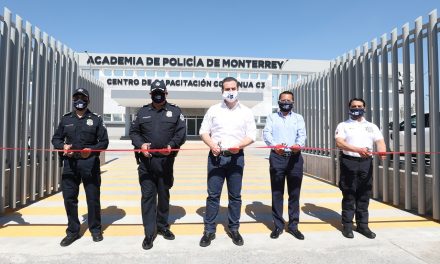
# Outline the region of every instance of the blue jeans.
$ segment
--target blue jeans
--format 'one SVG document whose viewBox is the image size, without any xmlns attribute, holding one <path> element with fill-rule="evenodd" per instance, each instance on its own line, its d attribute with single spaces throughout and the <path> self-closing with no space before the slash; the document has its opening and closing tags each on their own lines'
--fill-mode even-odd
<svg viewBox="0 0 440 264">
<path fill-rule="evenodd" d="M 241 197 L 242 180 L 244 164 L 244 155 L 242 149 L 239 153 L 228 156 L 220 156 L 216 157 L 210 152 L 208 159 L 208 177 L 207 181 L 208 189 L 208 196 L 206 202 L 206 211 L 204 221 L 205 231 L 213 234 L 216 230 L 216 225 L 215 220 L 218 214 L 221 194 L 224 181 L 226 179 L 228 191 L 228 227 L 230 231 L 237 231 L 239 228 L 239 222 L 242 202 Z"/>
</svg>

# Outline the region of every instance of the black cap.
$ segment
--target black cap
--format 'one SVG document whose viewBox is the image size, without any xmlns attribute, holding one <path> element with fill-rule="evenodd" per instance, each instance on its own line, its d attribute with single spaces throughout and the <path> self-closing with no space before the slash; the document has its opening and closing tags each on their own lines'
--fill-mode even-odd
<svg viewBox="0 0 440 264">
<path fill-rule="evenodd" d="M 151 90 L 149 91 L 153 91 L 158 89 L 162 91 L 163 92 L 167 91 L 166 90 L 166 86 L 164 81 L 162 80 L 155 80 L 151 85 Z"/>
<path fill-rule="evenodd" d="M 73 96 L 78 95 L 80 94 L 85 96 L 88 97 L 89 97 L 89 93 L 86 89 L 82 88 L 79 88 L 75 90 L 73 94 Z"/>
</svg>

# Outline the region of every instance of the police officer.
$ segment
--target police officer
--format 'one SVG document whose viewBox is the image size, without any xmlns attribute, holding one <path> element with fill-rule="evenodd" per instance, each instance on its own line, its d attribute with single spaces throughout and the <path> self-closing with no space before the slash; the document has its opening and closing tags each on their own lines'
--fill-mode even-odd
<svg viewBox="0 0 440 264">
<path fill-rule="evenodd" d="M 91 150 L 106 150 L 109 142 L 106 128 L 101 117 L 87 109 L 90 102 L 89 94 L 86 89 L 80 88 L 74 91 L 73 96 L 73 105 L 75 110 L 66 114 L 62 117 L 58 127 L 52 138 L 52 143 L 55 148 L 65 150 L 59 154 L 62 158 L 63 170 L 61 184 L 65 207 L 68 219 L 68 226 L 66 232 L 66 236 L 60 243 L 61 246 L 68 246 L 80 237 L 80 223 L 78 217 L 78 202 L 79 186 L 82 181 L 85 190 L 88 209 L 88 221 L 89 229 L 92 235 L 93 241 L 98 242 L 103 239 L 101 224 L 100 190 L 101 178 L 99 153 Z"/>
<path fill-rule="evenodd" d="M 139 179 L 142 195 L 141 203 L 142 215 L 145 237 L 142 244 L 143 249 L 147 250 L 153 247 L 153 242 L 157 234 L 162 235 L 165 239 L 172 240 L 175 238 L 174 234 L 170 231 L 168 222 L 169 210 L 169 203 L 170 195 L 169 190 L 173 184 L 173 167 L 177 151 L 173 151 L 185 143 L 186 137 L 186 126 L 183 114 L 178 106 L 167 102 L 166 97 L 168 93 L 164 82 L 156 80 L 152 83 L 150 92 L 152 103 L 144 106 L 138 111 L 136 119 L 132 123 L 129 135 L 135 148 L 141 150 L 140 161 L 138 168 Z"/>
<path fill-rule="evenodd" d="M 271 238 L 277 239 L 284 229 L 283 206 L 285 183 L 287 180 L 288 200 L 288 210 L 289 220 L 287 232 L 291 234 L 297 239 L 304 240 L 304 235 L 298 230 L 299 216 L 299 200 L 303 174 L 303 158 L 299 149 L 305 145 L 306 135 L 305 123 L 302 116 L 292 111 L 294 101 L 293 94 L 289 91 L 285 91 L 280 94 L 278 103 L 280 111 L 272 114 L 268 118 L 263 133 L 264 140 L 268 146 L 273 146 L 269 157 L 272 198 L 272 214 L 275 227 L 270 235 Z"/>
<path fill-rule="evenodd" d="M 369 201 L 372 189 L 372 160 L 371 151 L 373 148 L 373 144 L 376 144 L 378 152 L 386 152 L 386 147 L 383 136 L 376 125 L 367 121 L 363 116 L 365 112 L 365 103 L 363 99 L 359 98 L 352 98 L 348 104 L 350 118 L 344 122 L 339 123 L 335 132 L 336 146 L 342 150 L 340 157 L 340 176 L 339 187 L 343 194 L 342 205 L 342 214 L 343 236 L 350 238 L 354 237 L 352 230 L 352 220 L 356 215 L 356 231 L 371 239 L 375 238 L 376 234 L 369 229 L 368 224 L 369 213 L 368 212 Z M 386 155 L 381 155 L 383 160 Z"/>
</svg>

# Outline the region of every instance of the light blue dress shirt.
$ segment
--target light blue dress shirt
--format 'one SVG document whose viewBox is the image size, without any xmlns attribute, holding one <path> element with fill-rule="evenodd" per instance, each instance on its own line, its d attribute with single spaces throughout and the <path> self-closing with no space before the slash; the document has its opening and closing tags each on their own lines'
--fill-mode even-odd
<svg viewBox="0 0 440 264">
<path fill-rule="evenodd" d="M 284 143 L 288 146 L 292 146 L 296 144 L 300 145 L 302 148 L 305 144 L 306 138 L 306 132 L 305 123 L 303 117 L 299 114 L 291 112 L 285 116 L 279 111 L 268 116 L 263 132 L 263 138 L 265 142 L 268 146 L 273 146 Z"/>
</svg>

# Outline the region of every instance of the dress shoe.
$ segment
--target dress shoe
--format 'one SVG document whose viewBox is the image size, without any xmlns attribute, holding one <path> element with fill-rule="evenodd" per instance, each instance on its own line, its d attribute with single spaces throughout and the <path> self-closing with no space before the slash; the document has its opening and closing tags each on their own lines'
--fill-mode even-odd
<svg viewBox="0 0 440 264">
<path fill-rule="evenodd" d="M 300 240 L 304 240 L 304 235 L 297 229 L 288 229 L 288 231 L 287 232 L 294 236 L 296 238 Z"/>
<path fill-rule="evenodd" d="M 64 247 L 71 245 L 73 242 L 80 238 L 79 234 L 70 234 L 65 237 L 64 237 L 60 243 L 61 246 Z"/>
<path fill-rule="evenodd" d="M 206 247 L 210 245 L 212 240 L 216 239 L 215 238 L 215 233 L 210 233 L 205 231 L 202 238 L 201 239 L 199 245 L 202 247 Z"/>
<path fill-rule="evenodd" d="M 352 239 L 353 237 L 354 239 L 354 233 L 353 235 L 352 227 L 348 227 L 344 226 L 343 229 L 342 233 L 344 237 Z"/>
<path fill-rule="evenodd" d="M 238 231 L 230 231 L 226 233 L 228 234 L 228 236 L 232 239 L 233 243 L 238 246 L 242 246 L 244 243 L 244 241 L 242 237 Z"/>
<path fill-rule="evenodd" d="M 376 236 L 377 235 L 373 232 L 367 227 L 361 228 L 357 227 L 356 230 L 358 232 L 366 237 L 370 239 L 374 239 Z"/>
<path fill-rule="evenodd" d="M 173 240 L 175 239 L 175 235 L 168 229 L 159 229 L 157 232 L 157 234 L 162 235 L 165 239 L 169 240 Z"/>
<path fill-rule="evenodd" d="M 103 240 L 103 237 L 102 233 L 92 233 L 92 238 L 94 242 L 99 242 Z"/>
<path fill-rule="evenodd" d="M 283 230 L 277 227 L 271 232 L 270 237 L 270 238 L 275 239 L 277 239 L 279 236 L 283 231 Z"/>
<path fill-rule="evenodd" d="M 142 247 L 144 250 L 148 250 L 152 248 L 153 246 L 153 241 L 155 240 L 156 236 L 146 236 L 143 241 L 142 246 Z"/>
</svg>

